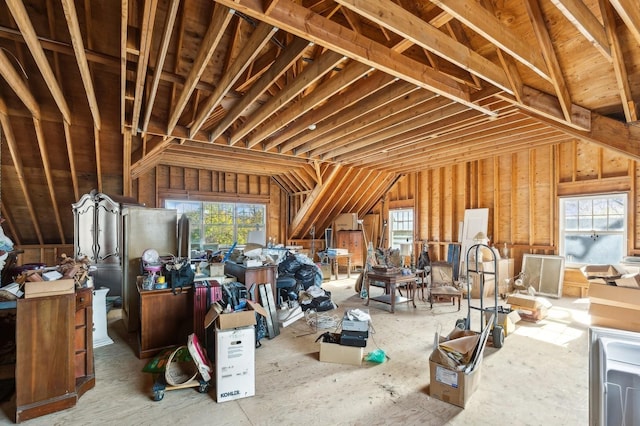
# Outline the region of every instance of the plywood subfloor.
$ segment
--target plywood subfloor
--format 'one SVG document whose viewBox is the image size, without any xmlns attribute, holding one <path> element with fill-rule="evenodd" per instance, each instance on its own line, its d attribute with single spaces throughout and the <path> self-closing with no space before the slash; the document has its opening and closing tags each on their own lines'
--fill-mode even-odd
<svg viewBox="0 0 640 426">
<path fill-rule="evenodd" d="M 369 425 L 373 424 L 472 425 L 516 424 L 523 425 L 583 425 L 588 423 L 588 357 L 587 352 L 588 304 L 584 299 L 549 299 L 554 305 L 546 319 L 537 323 L 518 322 L 516 331 L 507 337 L 503 349 L 486 348 L 480 385 L 465 410 L 433 398 L 428 395 L 429 377 L 428 356 L 431 351 L 435 330 L 450 331 L 457 319 L 467 315 L 466 300 L 460 312 L 447 303 L 434 305 L 419 301 L 416 307 L 398 306 L 395 314 L 388 313 L 388 306 L 372 302 L 370 309 L 375 332 L 369 340 L 365 353 L 380 346 L 390 358 L 387 362 L 359 367 L 319 362 L 317 336 L 326 330 L 313 331 L 302 319 L 283 330 L 279 336 L 271 340 L 266 339 L 256 353 L 256 396 L 224 403 L 215 403 L 213 391 L 202 395 L 192 388 L 167 392 L 160 402 L 151 401 L 152 378 L 141 370 L 146 361 L 137 359 L 132 348 L 136 337 L 126 333 L 116 311 L 110 312 L 109 333 L 116 343 L 95 350 L 96 386 L 82 397 L 76 407 L 26 422 L 30 426 L 105 424 L 136 425 L 214 424 L 219 425 Z M 363 302 L 353 290 L 354 279 L 342 279 L 323 284 L 339 307 L 333 314 L 341 316 L 346 308 L 363 307 Z M 2 404 L 0 423 L 12 423 L 14 402 Z M 472 329 L 481 325 L 472 317 Z"/>
</svg>

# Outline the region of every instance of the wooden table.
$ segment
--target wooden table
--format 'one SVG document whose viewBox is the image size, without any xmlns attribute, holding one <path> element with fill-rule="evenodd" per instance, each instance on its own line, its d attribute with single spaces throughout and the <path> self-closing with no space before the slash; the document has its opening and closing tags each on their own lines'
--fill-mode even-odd
<svg viewBox="0 0 640 426">
<path fill-rule="evenodd" d="M 352 266 L 352 253 L 347 253 L 345 254 L 326 254 L 326 256 L 329 260 L 330 266 L 330 279 L 333 279 L 334 274 L 337 281 L 338 277 L 339 259 L 347 259 L 347 278 L 350 278 L 352 276 L 350 274 Z"/>
<path fill-rule="evenodd" d="M 415 300 L 416 286 L 416 274 L 412 273 L 408 275 L 394 274 L 388 274 L 372 272 L 367 272 L 365 280 L 367 295 L 367 300 L 365 304 L 368 307 L 370 300 L 388 304 L 391 306 L 391 313 L 395 313 L 395 307 L 396 303 L 407 303 L 412 302 L 414 308 L 416 308 Z M 384 282 L 385 286 L 385 294 L 375 297 L 370 296 L 370 281 Z M 408 289 L 408 297 L 403 297 L 395 294 L 399 286 L 407 285 Z"/>
</svg>

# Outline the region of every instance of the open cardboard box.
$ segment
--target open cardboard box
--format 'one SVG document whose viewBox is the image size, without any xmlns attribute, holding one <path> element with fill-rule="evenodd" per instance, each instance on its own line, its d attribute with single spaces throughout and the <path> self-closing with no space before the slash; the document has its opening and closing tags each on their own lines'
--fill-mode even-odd
<svg viewBox="0 0 640 426">
<path fill-rule="evenodd" d="M 508 296 L 506 303 L 510 305 L 511 309 L 518 312 L 522 320 L 533 322 L 536 322 L 547 317 L 548 309 L 553 305 L 546 299 L 541 297 L 522 294 L 513 294 Z"/>
<path fill-rule="evenodd" d="M 454 329 L 447 337 L 441 340 L 437 335 L 434 344 L 434 349 L 429 359 L 431 381 L 429 387 L 429 394 L 433 397 L 460 407 L 464 408 L 472 395 L 479 385 L 481 374 L 481 365 L 490 327 L 485 327 L 480 334 L 469 330 Z M 449 358 L 441 347 L 442 345 L 450 347 L 460 348 L 465 352 L 464 357 L 468 362 L 462 365 L 458 365 Z M 489 321 L 493 321 L 492 315 Z"/>
<path fill-rule="evenodd" d="M 607 284 L 608 282 L 612 282 L 624 275 L 626 271 L 619 267 L 614 265 L 586 265 L 580 268 L 580 269 L 584 275 L 590 283 Z"/>
<path fill-rule="evenodd" d="M 259 303 L 247 300 L 247 310 L 239 311 L 228 313 L 221 313 L 215 304 L 210 308 L 205 317 L 205 329 L 215 322 L 217 328 L 222 330 L 227 329 L 231 329 L 249 326 L 256 324 L 256 312 L 266 318 L 268 314 L 267 312 Z"/>
<path fill-rule="evenodd" d="M 364 348 L 360 347 L 341 345 L 337 343 L 324 342 L 320 342 L 320 349 L 319 360 L 322 362 L 337 363 L 359 366 L 361 365 L 364 353 Z"/>
</svg>

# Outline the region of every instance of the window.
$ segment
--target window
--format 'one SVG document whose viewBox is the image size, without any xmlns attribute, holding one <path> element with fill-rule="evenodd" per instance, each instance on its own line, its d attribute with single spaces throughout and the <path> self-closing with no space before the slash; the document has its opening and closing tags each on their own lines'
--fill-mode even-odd
<svg viewBox="0 0 640 426">
<path fill-rule="evenodd" d="M 413 243 L 414 227 L 413 228 L 414 220 L 413 209 L 399 209 L 397 210 L 390 210 L 390 244 L 391 248 L 400 249 L 400 244 Z"/>
<path fill-rule="evenodd" d="M 216 247 L 229 247 L 235 242 L 241 245 L 247 244 L 249 231 L 266 229 L 266 205 L 223 202 L 202 202 L 167 200 L 164 207 L 178 210 L 178 218 L 185 214 L 189 218 L 190 226 L 190 248 L 199 250 Z"/>
<path fill-rule="evenodd" d="M 560 198 L 560 254 L 565 257 L 567 264 L 618 264 L 626 254 L 627 228 L 627 194 L 607 194 L 603 195 Z"/>
</svg>

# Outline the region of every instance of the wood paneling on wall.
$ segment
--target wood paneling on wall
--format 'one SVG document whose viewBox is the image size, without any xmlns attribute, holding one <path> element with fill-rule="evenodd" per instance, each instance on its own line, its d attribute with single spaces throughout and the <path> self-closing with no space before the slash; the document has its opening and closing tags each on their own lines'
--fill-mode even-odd
<svg viewBox="0 0 640 426">
<path fill-rule="evenodd" d="M 595 145 L 576 141 L 559 145 L 531 149 L 525 152 L 494 157 L 489 159 L 419 172 L 413 180 L 410 175 L 402 179 L 388 194 L 389 209 L 396 205 L 410 205 L 412 200 L 405 198 L 415 194 L 416 218 L 416 242 L 428 241 L 433 259 L 445 259 L 449 243 L 458 241 L 459 224 L 464 218 L 464 210 L 470 208 L 490 208 L 488 232 L 492 243 L 501 248 L 506 241 L 512 257 L 516 258 L 515 271 L 520 270 L 523 253 L 557 254 L 557 234 L 558 196 L 617 191 L 630 192 L 630 254 L 640 253 L 640 230 L 636 218 L 640 208 L 640 203 L 635 194 L 639 191 L 640 166 L 627 158 Z M 406 186 L 415 185 L 415 189 Z"/>
</svg>

